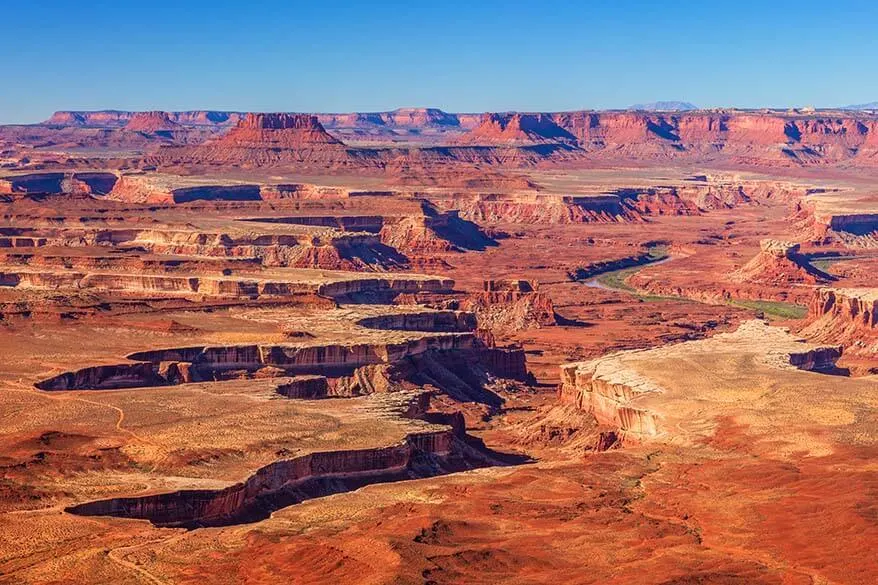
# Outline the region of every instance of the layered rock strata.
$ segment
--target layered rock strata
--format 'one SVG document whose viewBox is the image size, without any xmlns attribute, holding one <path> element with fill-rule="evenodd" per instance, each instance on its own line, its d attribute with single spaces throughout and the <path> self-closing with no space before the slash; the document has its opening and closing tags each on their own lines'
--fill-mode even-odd
<svg viewBox="0 0 878 585">
<path fill-rule="evenodd" d="M 825 283 L 835 279 L 832 276 L 813 267 L 800 252 L 800 244 L 772 239 L 763 239 L 760 243 L 760 253 L 741 268 L 730 275 L 730 279 L 735 282 L 745 282 L 770 285 L 797 284 L 810 284 Z"/>
<path fill-rule="evenodd" d="M 453 427 L 431 425 L 433 429 L 408 433 L 400 443 L 388 446 L 351 450 L 316 452 L 274 462 L 259 469 L 245 480 L 221 489 L 209 490 L 184 490 L 143 496 L 115 498 L 68 506 L 66 512 L 88 516 L 102 515 L 149 520 L 157 526 L 194 528 L 252 522 L 268 517 L 274 510 L 312 498 L 350 490 L 369 484 L 433 476 L 454 471 L 496 463 L 463 442 L 461 432 Z M 386 416 L 424 417 L 430 398 L 422 393 L 400 393 L 391 399 Z"/>
<path fill-rule="evenodd" d="M 55 172 L 20 174 L 0 177 L 0 194 L 47 195 L 70 195 L 74 194 L 104 196 L 112 191 L 118 179 L 118 174 L 111 172 L 93 172 L 84 171 L 80 172 Z"/>
<path fill-rule="evenodd" d="M 815 292 L 809 306 L 808 325 L 799 333 L 816 341 L 842 344 L 852 353 L 873 356 L 878 352 L 878 289 L 854 288 L 821 288 Z"/>
<path fill-rule="evenodd" d="M 315 116 L 307 114 L 251 113 L 238 121 L 234 128 L 221 137 L 195 146 L 171 147 L 163 148 L 152 157 L 147 159 L 147 163 L 164 166 L 187 165 L 213 165 L 257 167 L 284 164 L 305 164 L 322 167 L 347 166 L 363 166 L 363 160 L 372 154 L 364 151 L 361 158 L 356 152 L 350 152 L 342 142 L 328 133 Z"/>
<path fill-rule="evenodd" d="M 432 194 L 430 198 L 445 209 L 458 209 L 462 218 L 481 223 L 566 224 L 571 223 L 610 223 L 641 222 L 655 216 L 686 216 L 697 215 L 717 209 L 726 209 L 775 201 L 794 202 L 805 196 L 809 190 L 804 186 L 781 182 L 739 181 L 728 179 L 707 180 L 692 180 L 676 185 L 662 185 L 647 187 L 621 187 L 603 192 L 575 195 L 549 194 L 531 190 L 513 193 L 466 193 Z"/>
<path fill-rule="evenodd" d="M 237 258 L 257 259 L 262 266 L 271 267 L 316 268 L 351 271 L 401 269 L 408 268 L 408 259 L 400 252 L 382 241 L 381 236 L 367 232 L 343 232 L 327 228 L 278 230 L 250 231 L 232 229 L 228 232 L 215 232 L 177 227 L 129 228 L 51 227 L 0 226 L 0 248 L 26 248 L 63 247 L 108 249 L 126 247 L 137 247 L 148 253 L 182 257 Z"/>
<path fill-rule="evenodd" d="M 360 393 L 328 392 L 324 376 L 337 377 L 353 376 L 358 379 L 341 383 L 369 390 L 373 382 L 364 382 L 363 375 L 403 378 L 426 375 L 426 379 L 451 376 L 461 388 L 460 397 L 468 394 L 464 387 L 481 386 L 462 379 L 482 368 L 486 374 L 504 378 L 524 379 L 527 375 L 523 351 L 519 348 L 496 348 L 475 334 L 476 322 L 473 314 L 450 311 L 424 311 L 365 318 L 357 322 L 358 326 L 411 332 L 404 340 L 381 343 L 301 343 L 223 346 L 199 346 L 141 351 L 127 356 L 129 363 L 93 366 L 57 375 L 37 383 L 41 390 L 73 390 L 148 387 L 255 376 L 323 376 L 322 390 L 317 390 L 321 382 L 307 379 L 292 380 L 280 394 L 347 395 Z M 370 366 L 394 366 L 397 371 L 372 371 Z"/>
<path fill-rule="evenodd" d="M 548 294 L 539 291 L 539 285 L 536 281 L 520 280 L 492 280 L 483 282 L 483 291 L 471 293 L 462 300 L 460 306 L 462 310 L 474 312 L 481 327 L 497 332 L 509 332 L 532 328 L 537 328 L 556 324 L 557 320 L 552 299 Z"/>
<path fill-rule="evenodd" d="M 241 148 L 274 148 L 297 149 L 329 145 L 340 146 L 342 142 L 328 134 L 315 116 L 304 114 L 251 114 L 246 115 L 236 126 L 225 135 L 215 141 L 213 145 Z"/>
<path fill-rule="evenodd" d="M 206 277 L 160 274 L 58 271 L 36 271 L 28 269 L 19 271 L 0 271 L 0 287 L 43 290 L 100 291 L 122 291 L 136 293 L 179 296 L 190 296 L 194 295 L 231 298 L 276 298 L 312 295 L 341 299 L 357 295 L 371 294 L 383 297 L 426 291 L 449 291 L 453 286 L 453 282 L 446 279 L 435 279 L 396 277 L 360 278 L 341 278 L 337 279 L 321 277 L 316 280 L 293 275 L 288 279 L 255 278 L 251 277 Z"/>
<path fill-rule="evenodd" d="M 180 128 L 180 125 L 172 120 L 167 112 L 157 111 L 151 111 L 149 112 L 140 112 L 136 113 L 129 119 L 125 125 L 125 129 L 129 131 L 149 133 L 166 132 L 172 132 Z"/>
<path fill-rule="evenodd" d="M 689 358 L 705 352 L 737 352 L 754 355 L 762 364 L 777 369 L 797 369 L 813 371 L 832 370 L 841 354 L 841 346 L 808 345 L 788 335 L 786 330 L 769 327 L 762 321 L 744 322 L 735 333 L 721 334 L 706 340 L 688 342 L 656 349 L 620 352 L 592 360 L 561 365 L 560 401 L 592 414 L 600 424 L 611 428 L 627 440 L 644 441 L 674 432 L 665 427 L 662 421 L 669 414 L 662 412 L 661 395 L 667 391 L 648 374 L 657 362 L 665 364 L 664 368 L 673 368 L 676 361 Z"/>
<path fill-rule="evenodd" d="M 145 162 L 165 165 L 188 164 L 215 164 L 261 166 L 300 164 L 335 168 L 382 169 L 392 167 L 455 163 L 514 166 L 599 160 L 640 161 L 716 161 L 753 167 L 851 165 L 870 167 L 878 165 L 878 118 L 868 113 L 837 112 L 735 111 L 695 111 L 679 113 L 628 111 L 579 111 L 544 113 L 488 113 L 478 117 L 417 109 L 405 112 L 322 115 L 322 119 L 337 131 L 344 129 L 345 137 L 372 136 L 394 141 L 408 133 L 403 130 L 421 129 L 423 135 L 438 137 L 431 142 L 461 145 L 402 149 L 347 148 L 324 130 L 319 117 L 311 114 L 167 113 L 168 121 L 189 124 L 189 130 L 214 131 L 235 124 L 227 136 L 200 146 L 162 148 Z M 39 136 L 45 140 L 45 132 L 108 132 L 99 125 L 120 128 L 136 116 L 132 112 L 75 113 L 57 113 Z M 107 138 L 88 134 L 77 137 L 83 145 L 89 141 L 107 143 Z"/>
</svg>

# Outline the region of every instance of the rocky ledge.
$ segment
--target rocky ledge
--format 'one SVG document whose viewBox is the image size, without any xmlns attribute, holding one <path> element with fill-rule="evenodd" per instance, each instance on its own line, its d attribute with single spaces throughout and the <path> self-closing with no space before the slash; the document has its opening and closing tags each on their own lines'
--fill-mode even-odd
<svg viewBox="0 0 878 585">
<path fill-rule="evenodd" d="M 840 289 L 822 288 L 816 294 L 809 308 L 811 318 L 817 319 L 828 316 L 843 322 L 851 324 L 857 327 L 871 330 L 878 329 L 878 289 L 864 288 L 844 288 Z"/>
<path fill-rule="evenodd" d="M 689 342 L 648 350 L 624 351 L 588 361 L 561 365 L 560 401 L 592 414 L 600 425 L 611 427 L 624 440 L 642 441 L 656 438 L 670 433 L 663 423 L 662 406 L 647 398 L 665 393 L 666 389 L 648 374 L 659 364 L 663 370 L 676 368 L 679 363 L 682 376 L 684 371 L 683 362 L 699 355 L 723 352 L 750 356 L 763 365 L 775 369 L 795 369 L 813 371 L 832 371 L 842 351 L 839 346 L 810 345 L 791 335 L 785 329 L 767 326 L 766 322 L 756 320 L 743 323 L 735 332 L 718 335 L 710 339 Z"/>
<path fill-rule="evenodd" d="M 812 266 L 800 252 L 800 245 L 796 243 L 772 239 L 765 239 L 760 242 L 760 252 L 743 267 L 731 274 L 730 278 L 733 282 L 772 285 L 799 284 L 814 284 L 830 282 L 834 277 Z"/>
<path fill-rule="evenodd" d="M 799 333 L 804 336 L 815 341 L 837 343 L 841 344 L 851 353 L 873 357 L 878 351 L 878 289 L 870 288 L 821 288 L 816 291 L 809 305 L 808 325 Z"/>
<path fill-rule="evenodd" d="M 149 520 L 156 525 L 191 528 L 228 525 L 255 521 L 267 518 L 273 511 L 308 499 L 351 490 L 370 484 L 427 477 L 498 463 L 466 438 L 460 424 L 428 424 L 424 430 L 410 433 L 399 443 L 387 446 L 350 450 L 315 452 L 273 462 L 257 470 L 245 480 L 220 489 L 207 490 L 191 489 L 132 497 L 123 497 L 89 502 L 68 507 L 65 512 L 87 516 L 100 515 Z M 373 400 L 383 402 L 386 417 L 423 418 L 430 401 L 427 395 L 416 392 L 382 396 Z"/>
</svg>

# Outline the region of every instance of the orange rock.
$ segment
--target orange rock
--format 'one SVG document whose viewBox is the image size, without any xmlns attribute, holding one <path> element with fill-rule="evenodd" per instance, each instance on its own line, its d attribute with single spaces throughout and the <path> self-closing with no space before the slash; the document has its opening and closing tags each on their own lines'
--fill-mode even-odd
<svg viewBox="0 0 878 585">
<path fill-rule="evenodd" d="M 180 128 L 180 125 L 171 120 L 167 112 L 157 111 L 152 111 L 148 112 L 139 112 L 133 115 L 125 126 L 126 130 L 139 132 L 152 133 L 160 131 L 172 131 Z"/>
</svg>

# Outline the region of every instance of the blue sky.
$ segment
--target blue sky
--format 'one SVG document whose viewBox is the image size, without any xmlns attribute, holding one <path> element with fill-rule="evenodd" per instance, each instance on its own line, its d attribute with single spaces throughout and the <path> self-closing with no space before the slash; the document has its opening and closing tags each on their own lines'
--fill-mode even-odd
<svg viewBox="0 0 878 585">
<path fill-rule="evenodd" d="M 435 106 L 450 111 L 549 110 L 626 107 L 630 103 L 681 99 L 703 106 L 829 106 L 878 101 L 878 3 L 797 1 L 659 2 L 460 1 L 428 2 L 323 0 L 319 2 L 162 0 L 143 2 L 92 0 L 9 0 L 0 11 L 0 123 L 36 122 L 59 109 L 221 109 L 263 111 L 374 111 L 406 106 Z"/>
</svg>

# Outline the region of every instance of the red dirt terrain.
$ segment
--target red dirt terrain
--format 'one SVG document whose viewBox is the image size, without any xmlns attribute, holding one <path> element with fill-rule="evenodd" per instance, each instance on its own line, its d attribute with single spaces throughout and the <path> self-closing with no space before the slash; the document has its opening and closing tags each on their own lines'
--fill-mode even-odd
<svg viewBox="0 0 878 585">
<path fill-rule="evenodd" d="M 59 112 L 42 125 L 0 127 L 0 348 L 0 584 L 367 583 L 379 584 L 542 583 L 681 585 L 858 585 L 876 582 L 878 407 L 875 271 L 878 267 L 878 199 L 873 175 L 878 124 L 871 115 L 834 112 L 603 112 L 452 114 L 430 108 L 339 114 L 209 112 Z"/>
</svg>

